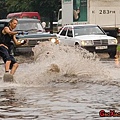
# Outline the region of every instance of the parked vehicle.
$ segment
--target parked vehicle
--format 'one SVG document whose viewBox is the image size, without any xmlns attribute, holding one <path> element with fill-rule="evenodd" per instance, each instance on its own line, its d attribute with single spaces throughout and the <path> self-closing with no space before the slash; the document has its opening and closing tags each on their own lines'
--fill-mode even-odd
<svg viewBox="0 0 120 120">
<path fill-rule="evenodd" d="M 7 15 L 7 19 L 16 18 L 30 18 L 39 19 L 40 21 L 40 16 L 38 12 L 18 12 L 14 13 L 10 13 Z"/>
<path fill-rule="evenodd" d="M 28 52 L 32 51 L 32 47 L 33 47 L 39 43 L 40 42 L 51 41 L 55 43 L 56 41 L 57 43 L 57 36 L 55 34 L 51 34 L 46 32 L 45 31 L 42 27 L 40 21 L 41 20 L 35 19 L 18 19 L 18 24 L 15 30 L 16 31 L 23 31 L 24 34 L 18 35 L 16 35 L 16 37 L 18 40 L 19 41 L 26 39 L 27 39 L 27 44 L 23 45 L 24 46 L 20 46 L 18 47 L 14 45 L 16 44 L 13 44 L 13 53 L 15 54 L 19 52 Z M 4 26 L 8 25 L 8 24 L 10 20 L 11 19 L 1 19 L 0 22 L 0 30 L 3 29 Z"/>
<path fill-rule="evenodd" d="M 51 32 L 52 30 L 53 33 L 57 33 L 57 22 L 53 22 L 52 25 L 53 25 L 53 29 L 51 29 L 50 24 L 49 22 L 48 26 L 45 27 L 45 31 L 47 32 Z"/>
<path fill-rule="evenodd" d="M 115 57 L 116 54 L 117 40 L 115 37 L 107 36 L 103 29 L 100 26 L 92 24 L 83 24 L 81 25 L 67 25 L 63 27 L 57 35 L 58 38 L 60 43 L 66 45 L 73 46 L 77 46 L 83 48 L 84 48 L 89 51 L 91 52 L 102 53 L 108 53 L 110 57 L 111 58 Z"/>
<path fill-rule="evenodd" d="M 62 26 L 69 24 L 96 24 L 101 26 L 107 33 L 107 34 L 115 37 L 119 37 L 120 35 L 120 20 L 119 16 L 120 6 L 120 0 L 62 0 L 61 4 L 62 8 L 58 10 L 58 32 Z"/>
</svg>

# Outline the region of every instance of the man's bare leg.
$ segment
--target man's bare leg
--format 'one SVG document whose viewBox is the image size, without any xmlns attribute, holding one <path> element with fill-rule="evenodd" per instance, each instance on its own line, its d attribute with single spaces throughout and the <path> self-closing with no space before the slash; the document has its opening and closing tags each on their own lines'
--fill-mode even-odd
<svg viewBox="0 0 120 120">
<path fill-rule="evenodd" d="M 7 70 L 8 72 L 10 67 L 11 61 L 6 61 L 5 66 L 5 73 Z"/>
<path fill-rule="evenodd" d="M 11 75 L 13 75 L 18 67 L 18 63 L 14 63 L 16 64 L 13 64 L 13 66 L 10 72 Z"/>
<path fill-rule="evenodd" d="M 13 81 L 13 77 L 14 76 L 10 75 L 9 70 L 11 62 L 12 61 L 6 61 L 5 66 L 5 73 L 3 77 L 3 80 L 6 82 L 12 82 Z"/>
</svg>

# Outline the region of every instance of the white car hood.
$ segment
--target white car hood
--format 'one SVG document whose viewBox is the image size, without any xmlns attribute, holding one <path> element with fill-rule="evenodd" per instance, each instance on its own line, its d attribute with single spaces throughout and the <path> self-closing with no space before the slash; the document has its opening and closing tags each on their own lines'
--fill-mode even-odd
<svg viewBox="0 0 120 120">
<path fill-rule="evenodd" d="M 95 40 L 108 39 L 115 39 L 115 38 L 110 36 L 104 35 L 80 35 L 82 36 L 77 36 L 74 38 L 81 40 Z"/>
</svg>

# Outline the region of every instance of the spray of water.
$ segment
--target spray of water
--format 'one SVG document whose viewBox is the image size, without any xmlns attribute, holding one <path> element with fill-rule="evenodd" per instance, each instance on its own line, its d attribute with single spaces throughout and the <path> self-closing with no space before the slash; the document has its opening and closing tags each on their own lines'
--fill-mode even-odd
<svg viewBox="0 0 120 120">
<path fill-rule="evenodd" d="M 80 49 L 72 47 L 61 45 L 56 45 L 52 43 L 48 42 L 43 42 L 45 43 L 41 43 L 33 48 L 34 56 L 34 61 L 31 63 L 25 63 L 20 65 L 15 75 L 15 79 L 17 83 L 27 86 L 34 85 L 42 85 L 47 84 L 53 82 L 58 83 L 64 83 L 66 82 L 75 83 L 83 81 L 86 82 L 101 83 L 106 81 L 108 82 L 110 78 L 109 73 L 109 72 L 99 60 L 98 56 L 95 54 L 90 53 L 84 49 Z"/>
</svg>

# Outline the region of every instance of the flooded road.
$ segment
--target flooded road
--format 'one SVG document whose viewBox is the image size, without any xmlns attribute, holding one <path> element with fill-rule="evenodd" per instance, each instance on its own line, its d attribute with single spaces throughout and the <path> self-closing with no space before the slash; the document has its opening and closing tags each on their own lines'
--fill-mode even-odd
<svg viewBox="0 0 120 120">
<path fill-rule="evenodd" d="M 119 98 L 120 92 L 120 67 L 119 60 L 109 59 L 106 54 L 102 54 L 97 56 L 96 54 L 92 54 L 84 50 L 80 51 L 72 48 L 62 46 L 58 46 L 47 43 L 48 44 L 42 44 L 37 46 L 33 49 L 34 53 L 34 56 L 28 57 L 20 56 L 16 58 L 19 64 L 19 67 L 14 76 L 16 82 L 12 83 L 7 83 L 3 82 L 2 77 L 0 80 L 0 120 L 119 120 L 120 118 L 120 96 Z M 1 78 L 4 72 L 4 66 L 2 63 L 0 66 L 0 76 Z"/>
</svg>

